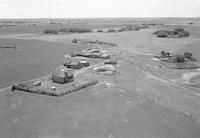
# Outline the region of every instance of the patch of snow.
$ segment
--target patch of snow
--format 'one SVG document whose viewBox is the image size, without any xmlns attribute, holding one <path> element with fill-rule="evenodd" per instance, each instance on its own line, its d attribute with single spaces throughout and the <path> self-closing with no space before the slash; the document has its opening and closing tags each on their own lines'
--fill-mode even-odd
<svg viewBox="0 0 200 138">
<path fill-rule="evenodd" d="M 151 67 L 158 69 L 161 69 L 157 66 L 153 66 L 149 64 L 146 64 L 146 66 Z"/>
<path fill-rule="evenodd" d="M 110 88 L 111 87 L 113 87 L 113 84 L 106 82 L 105 81 L 106 86 Z"/>
<path fill-rule="evenodd" d="M 114 138 L 112 134 L 110 134 L 108 138 Z"/>
<path fill-rule="evenodd" d="M 138 92 L 143 90 L 144 89 L 137 88 L 136 91 Z"/>
<path fill-rule="evenodd" d="M 128 119 L 124 119 L 124 122 L 128 122 Z"/>
<path fill-rule="evenodd" d="M 199 96 L 200 96 L 200 93 L 198 93 L 194 95 Z"/>
<path fill-rule="evenodd" d="M 18 118 L 14 118 L 13 122 L 17 122 L 19 119 Z"/>
<path fill-rule="evenodd" d="M 192 78 L 198 75 L 200 75 L 200 72 L 188 72 L 190 73 L 186 73 L 182 74 L 182 80 L 186 81 L 185 82 L 185 83 L 189 83 Z"/>
<path fill-rule="evenodd" d="M 161 61 L 157 58 L 153 58 L 153 60 L 157 61 Z"/>
</svg>

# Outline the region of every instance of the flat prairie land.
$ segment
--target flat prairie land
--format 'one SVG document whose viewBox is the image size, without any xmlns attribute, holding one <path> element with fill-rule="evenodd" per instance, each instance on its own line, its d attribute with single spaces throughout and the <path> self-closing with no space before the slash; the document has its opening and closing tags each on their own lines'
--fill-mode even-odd
<svg viewBox="0 0 200 138">
<path fill-rule="evenodd" d="M 79 47 L 72 44 L 60 43 L 43 41 L 39 40 L 30 40 L 8 39 L 0 39 L 1 43 L 1 45 L 8 44 L 12 45 L 16 43 L 17 49 L 18 50 L 7 51 L 6 53 L 4 52 L 3 51 L 0 55 L 0 79 L 0 88 L 5 87 L 17 82 L 25 80 L 33 79 L 44 75 L 52 71 L 55 67 L 57 65 L 61 63 L 64 55 L 68 53 L 69 54 L 73 52 L 79 51 L 85 48 L 88 48 L 85 46 Z"/>
<path fill-rule="evenodd" d="M 0 28 L 0 45 L 9 45 L 16 44 L 17 50 L 9 52 L 4 52 L 0 53 L 0 87 L 2 88 L 0 92 L 0 137 L 17 138 L 86 138 L 173 138 L 199 138 L 200 134 L 200 89 L 191 85 L 190 82 L 200 82 L 199 69 L 173 69 L 163 66 L 160 61 L 153 56 L 164 50 L 173 54 L 181 54 L 187 51 L 192 52 L 199 65 L 200 57 L 200 27 L 199 25 L 200 19 L 196 18 L 185 18 L 187 19 L 172 18 L 148 19 L 143 18 L 139 19 L 99 19 L 49 20 L 26 20 L 26 23 L 17 24 L 18 29 L 14 29 L 16 26 L 11 26 L 9 31 L 6 32 L 5 26 Z M 58 98 L 40 95 L 30 94 L 18 91 L 10 91 L 6 86 L 12 85 L 12 83 L 41 77 L 53 70 L 56 65 L 60 64 L 64 55 L 80 51 L 89 47 L 97 47 L 108 52 L 118 60 L 117 70 L 116 74 L 112 76 L 107 76 L 102 74 L 96 75 L 100 78 L 98 84 L 81 90 L 77 92 Z M 154 26 L 138 31 L 131 31 L 112 33 L 101 33 L 93 32 L 89 33 L 73 34 L 45 35 L 42 33 L 45 28 L 62 28 L 63 24 L 78 27 L 86 27 L 94 29 L 123 27 L 129 25 L 143 24 L 141 23 L 164 23 L 164 26 Z M 190 37 L 184 38 L 158 38 L 152 33 L 158 30 L 165 29 L 172 29 L 181 27 L 190 32 Z M 73 44 L 71 43 L 74 38 L 86 40 L 109 42 L 119 45 L 119 47 L 108 47 L 99 45 Z M 92 66 L 89 69 L 85 68 L 79 71 L 85 73 L 92 71 Z M 29 26 L 26 24 L 36 24 L 36 26 Z M 195 24 L 188 24 L 191 22 Z M 27 25 L 25 29 L 22 28 Z"/>
</svg>

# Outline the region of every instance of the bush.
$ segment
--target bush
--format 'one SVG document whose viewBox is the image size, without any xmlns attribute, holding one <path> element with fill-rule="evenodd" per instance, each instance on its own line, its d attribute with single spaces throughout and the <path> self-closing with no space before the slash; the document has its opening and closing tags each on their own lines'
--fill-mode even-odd
<svg viewBox="0 0 200 138">
<path fill-rule="evenodd" d="M 185 52 L 184 55 L 184 57 L 192 61 L 196 61 L 196 60 L 193 56 L 193 54 L 189 52 Z"/>
<path fill-rule="evenodd" d="M 164 31 L 160 31 L 157 33 L 157 37 L 168 37 L 169 32 L 167 31 L 166 31 L 162 30 Z"/>
<path fill-rule="evenodd" d="M 103 32 L 103 30 L 97 30 L 97 32 Z"/>
<path fill-rule="evenodd" d="M 185 37 L 189 37 L 190 35 L 190 33 L 186 31 L 183 31 L 183 33 Z"/>
<path fill-rule="evenodd" d="M 188 52 L 185 52 L 184 55 L 184 57 L 189 59 L 190 58 L 193 56 L 192 53 Z"/>
<path fill-rule="evenodd" d="M 177 32 L 183 32 L 185 30 L 182 28 L 175 28 L 174 31 Z"/>
<path fill-rule="evenodd" d="M 169 52 L 161 51 L 161 55 L 164 57 L 169 57 L 170 55 L 170 53 Z"/>
<path fill-rule="evenodd" d="M 112 29 L 111 29 L 106 32 L 118 32 L 116 30 Z"/>
<path fill-rule="evenodd" d="M 177 28 L 175 29 L 173 30 L 175 31 L 165 30 L 160 30 L 153 33 L 154 34 L 158 36 L 156 37 L 161 37 L 176 38 L 180 38 L 189 37 L 190 34 L 188 34 L 190 33 L 181 28 Z"/>
<path fill-rule="evenodd" d="M 87 28 L 69 28 L 69 30 L 68 28 L 69 32 L 74 33 L 81 33 L 92 32 L 92 30 Z"/>
<path fill-rule="evenodd" d="M 78 43 L 78 40 L 77 39 L 73 39 L 72 42 L 73 43 Z"/>
<path fill-rule="evenodd" d="M 166 52 L 165 51 L 161 51 L 161 55 L 164 56 L 165 56 Z"/>
<path fill-rule="evenodd" d="M 46 34 L 51 34 L 66 33 L 81 33 L 92 32 L 92 30 L 87 28 L 63 28 L 59 30 L 53 29 L 47 29 L 43 32 Z"/>
<path fill-rule="evenodd" d="M 126 30 L 133 30 L 133 27 L 132 26 L 128 26 L 127 25 Z"/>
<path fill-rule="evenodd" d="M 180 63 L 184 63 L 185 61 L 185 57 L 182 55 L 176 55 L 174 59 L 174 62 Z"/>
<path fill-rule="evenodd" d="M 65 28 L 63 28 L 59 30 L 59 32 L 68 33 L 69 33 L 69 30 Z"/>
<path fill-rule="evenodd" d="M 47 29 L 43 32 L 46 34 L 58 34 L 58 31 L 54 29 Z"/>
<path fill-rule="evenodd" d="M 135 26 L 134 29 L 135 31 L 139 31 L 141 28 L 139 26 Z"/>
</svg>

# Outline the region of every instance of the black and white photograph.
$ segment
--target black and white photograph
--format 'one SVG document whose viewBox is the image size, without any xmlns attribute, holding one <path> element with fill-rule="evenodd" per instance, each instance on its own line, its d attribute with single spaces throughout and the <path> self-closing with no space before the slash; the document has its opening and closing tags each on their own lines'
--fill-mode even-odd
<svg viewBox="0 0 200 138">
<path fill-rule="evenodd" d="M 0 0 L 0 138 L 200 138 L 200 0 Z"/>
</svg>

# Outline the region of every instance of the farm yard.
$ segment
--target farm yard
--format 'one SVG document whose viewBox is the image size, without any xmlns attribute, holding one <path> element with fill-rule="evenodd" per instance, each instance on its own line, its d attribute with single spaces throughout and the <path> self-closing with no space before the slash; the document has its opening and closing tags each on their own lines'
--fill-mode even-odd
<svg viewBox="0 0 200 138">
<path fill-rule="evenodd" d="M 43 20 L 20 22 L 6 22 L 1 21 L 1 24 L 13 24 L 17 26 L 11 26 L 6 33 L 7 26 L 0 27 L 0 45 L 4 46 L 9 45 L 16 45 L 18 49 L 4 52 L 0 50 L 0 89 L 0 123 L 6 125 L 0 125 L 0 137 L 19 138 L 62 138 L 66 137 L 75 138 L 79 137 L 86 138 L 91 137 L 100 138 L 104 137 L 113 138 L 130 138 L 134 137 L 143 138 L 151 137 L 156 138 L 166 138 L 170 137 L 185 138 L 198 138 L 200 135 L 200 88 L 199 84 L 200 80 L 199 64 L 200 58 L 199 50 L 200 42 L 200 32 L 199 19 L 141 19 L 91 19 L 83 20 L 79 19 L 75 20 Z M 174 37 L 160 38 L 152 33 L 161 30 L 173 30 L 176 28 L 183 28 L 189 32 L 189 36 L 180 38 Z M 44 31 L 49 28 L 58 30 L 65 27 L 92 28 L 93 32 L 79 33 L 75 32 L 54 35 L 50 34 L 44 34 Z M 62 80 L 64 84 L 57 83 L 57 79 L 53 78 L 55 67 L 62 65 L 61 70 L 72 71 L 70 75 L 70 82 Z M 117 30 L 120 28 L 130 28 L 137 26 L 148 26 L 138 30 L 110 32 L 104 30 Z M 177 64 L 181 65 L 190 63 L 196 65 L 195 68 L 171 68 L 170 64 Z M 39 88 L 46 89 L 52 94 L 66 92 L 60 96 L 54 96 L 37 93 Z M 88 80 L 92 80 L 92 85 L 85 86 Z M 25 88 L 31 86 L 32 93 Z M 10 89 L 14 83 L 15 91 Z M 179 61 L 178 55 L 185 60 Z M 188 20 L 194 23 L 188 25 Z"/>
</svg>

